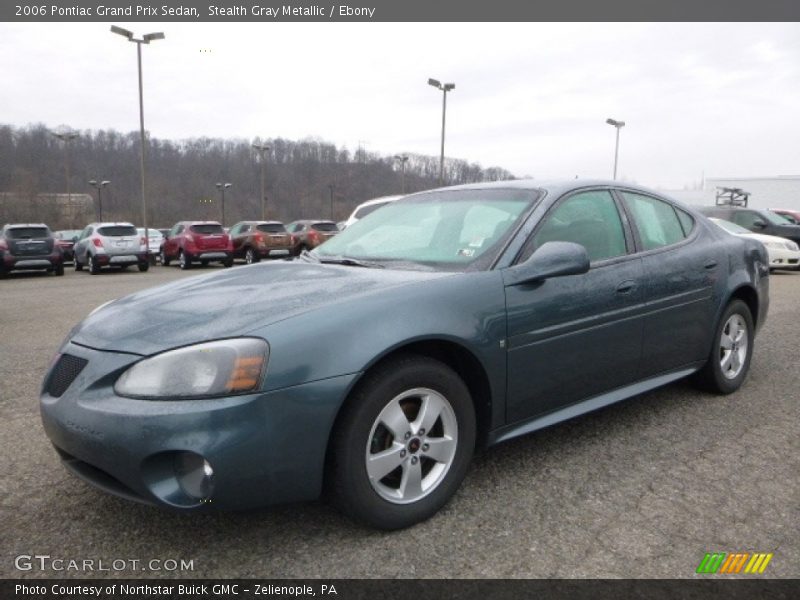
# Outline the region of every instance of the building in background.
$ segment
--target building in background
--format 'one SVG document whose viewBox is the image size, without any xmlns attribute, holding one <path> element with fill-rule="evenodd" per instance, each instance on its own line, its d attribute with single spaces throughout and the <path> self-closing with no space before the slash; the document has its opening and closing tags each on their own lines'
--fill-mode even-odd
<svg viewBox="0 0 800 600">
<path fill-rule="evenodd" d="M 689 205 L 700 206 L 709 206 L 715 204 L 717 188 L 723 187 L 730 188 L 739 188 L 750 193 L 748 206 L 755 208 L 782 208 L 796 210 L 800 210 L 800 175 L 794 176 L 759 177 L 714 177 L 706 178 L 702 189 L 690 190 L 664 190 L 665 194 Z"/>
</svg>

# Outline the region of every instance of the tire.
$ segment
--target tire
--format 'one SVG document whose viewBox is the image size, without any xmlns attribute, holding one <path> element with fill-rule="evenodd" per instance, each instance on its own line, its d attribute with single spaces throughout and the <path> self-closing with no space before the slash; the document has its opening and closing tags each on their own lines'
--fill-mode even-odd
<svg viewBox="0 0 800 600">
<path fill-rule="evenodd" d="M 161 253 L 161 262 L 162 266 L 169 266 L 170 262 L 164 250 L 162 250 Z"/>
<path fill-rule="evenodd" d="M 703 389 L 720 394 L 730 394 L 739 389 L 745 380 L 748 373 L 753 349 L 754 335 L 753 319 L 749 307 L 742 300 L 734 299 L 726 307 L 715 330 L 713 346 L 706 365 L 697 373 L 696 381 Z"/>
<path fill-rule="evenodd" d="M 146 272 L 148 271 L 150 266 L 149 262 L 142 262 L 138 263 L 138 270 L 141 272 Z"/>
<path fill-rule="evenodd" d="M 83 270 L 83 267 L 79 261 L 78 262 L 77 256 L 75 256 L 73 261 L 74 269 L 77 273 Z"/>
<path fill-rule="evenodd" d="M 87 267 L 91 275 L 96 275 L 100 273 L 100 268 L 97 264 L 95 260 L 93 255 L 89 254 L 87 256 Z"/>
<path fill-rule="evenodd" d="M 229 268 L 233 266 L 234 262 L 233 258 L 230 258 L 223 260 L 222 263 L 225 268 Z"/>
<path fill-rule="evenodd" d="M 180 269 L 187 270 L 191 268 L 191 262 L 186 255 L 182 249 L 179 253 L 178 258 Z"/>
<path fill-rule="evenodd" d="M 209 263 L 209 261 L 207 260 L 201 260 L 201 266 L 203 267 L 207 267 Z"/>
<path fill-rule="evenodd" d="M 407 527 L 429 518 L 445 505 L 459 487 L 466 473 L 475 446 L 476 430 L 474 407 L 467 387 L 454 371 L 441 362 L 416 355 L 406 355 L 381 364 L 367 374 L 351 395 L 336 422 L 332 436 L 326 475 L 327 490 L 339 510 L 356 520 L 377 528 L 389 530 Z M 435 411 L 433 419 L 419 416 L 427 406 Z M 376 454 L 391 453 L 381 463 L 373 462 Z M 414 475 L 421 478 L 416 487 L 406 479 Z M 373 476 L 369 475 L 368 461 L 373 463 Z"/>
<path fill-rule="evenodd" d="M 65 271 L 64 270 L 64 266 L 65 265 L 61 264 L 54 268 L 54 274 L 57 276 L 63 276 Z"/>
<path fill-rule="evenodd" d="M 252 248 L 248 248 L 245 253 L 245 264 L 252 264 L 256 263 L 260 261 L 260 256 L 254 252 Z"/>
</svg>

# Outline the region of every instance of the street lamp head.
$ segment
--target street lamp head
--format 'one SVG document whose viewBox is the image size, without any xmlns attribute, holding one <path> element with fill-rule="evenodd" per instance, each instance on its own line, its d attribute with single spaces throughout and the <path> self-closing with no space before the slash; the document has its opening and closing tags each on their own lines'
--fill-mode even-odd
<svg viewBox="0 0 800 600">
<path fill-rule="evenodd" d="M 456 87 L 454 83 L 449 83 L 445 84 L 443 89 L 444 89 L 445 92 L 453 90 Z"/>
<path fill-rule="evenodd" d="M 439 89 L 442 89 L 441 84 L 438 80 L 431 78 L 428 79 L 428 84 Z"/>
<path fill-rule="evenodd" d="M 225 183 L 224 186 L 225 188 L 229 188 L 233 185 L 230 183 Z"/>
<path fill-rule="evenodd" d="M 129 39 L 129 40 L 133 38 L 133 32 L 117 26 L 112 25 L 110 29 L 112 32 L 121 35 Z"/>
<path fill-rule="evenodd" d="M 97 185 L 97 181 L 93 179 L 88 182 L 90 185 L 95 186 Z"/>
<path fill-rule="evenodd" d="M 151 41 L 165 39 L 165 36 L 163 32 L 156 32 L 152 33 L 146 34 L 143 37 L 143 42 L 148 43 Z"/>
<path fill-rule="evenodd" d="M 106 186 L 110 184 L 111 183 L 110 180 L 104 180 L 99 184 L 102 186 Z"/>
<path fill-rule="evenodd" d="M 620 128 L 625 126 L 625 122 L 617 120 L 610 118 L 609 117 L 606 121 L 607 124 Z"/>
</svg>

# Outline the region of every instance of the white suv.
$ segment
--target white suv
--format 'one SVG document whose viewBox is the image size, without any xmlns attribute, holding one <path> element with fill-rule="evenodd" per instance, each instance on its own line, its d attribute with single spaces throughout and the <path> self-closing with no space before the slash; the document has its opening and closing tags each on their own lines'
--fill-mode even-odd
<svg viewBox="0 0 800 600">
<path fill-rule="evenodd" d="M 85 265 L 93 276 L 98 273 L 103 266 L 117 266 L 123 268 L 136 264 L 141 272 L 148 271 L 149 266 L 146 243 L 144 238 L 131 223 L 106 223 L 90 223 L 77 238 L 73 247 L 75 271 L 81 271 Z"/>
</svg>

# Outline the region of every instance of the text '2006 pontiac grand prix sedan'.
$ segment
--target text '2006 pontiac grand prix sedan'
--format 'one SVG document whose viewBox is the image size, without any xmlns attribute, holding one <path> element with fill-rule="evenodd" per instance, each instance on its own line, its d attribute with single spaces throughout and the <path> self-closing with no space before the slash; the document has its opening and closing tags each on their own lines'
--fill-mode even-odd
<svg viewBox="0 0 800 600">
<path fill-rule="evenodd" d="M 573 181 L 561 183 L 518 181 L 455 187 L 416 194 L 385 206 L 299 259 L 250 266 L 179 281 L 124 297 L 98 309 L 73 329 L 59 350 L 44 383 L 40 404 L 44 426 L 66 467 L 97 486 L 124 497 L 184 510 L 234 509 L 327 496 L 346 514 L 378 528 L 401 528 L 430 517 L 454 494 L 464 477 L 473 451 L 602 407 L 687 376 L 719 394 L 736 391 L 747 376 L 756 331 L 764 322 L 768 305 L 768 259 L 762 244 L 729 235 L 695 212 L 644 188 L 608 182 Z"/>
</svg>

